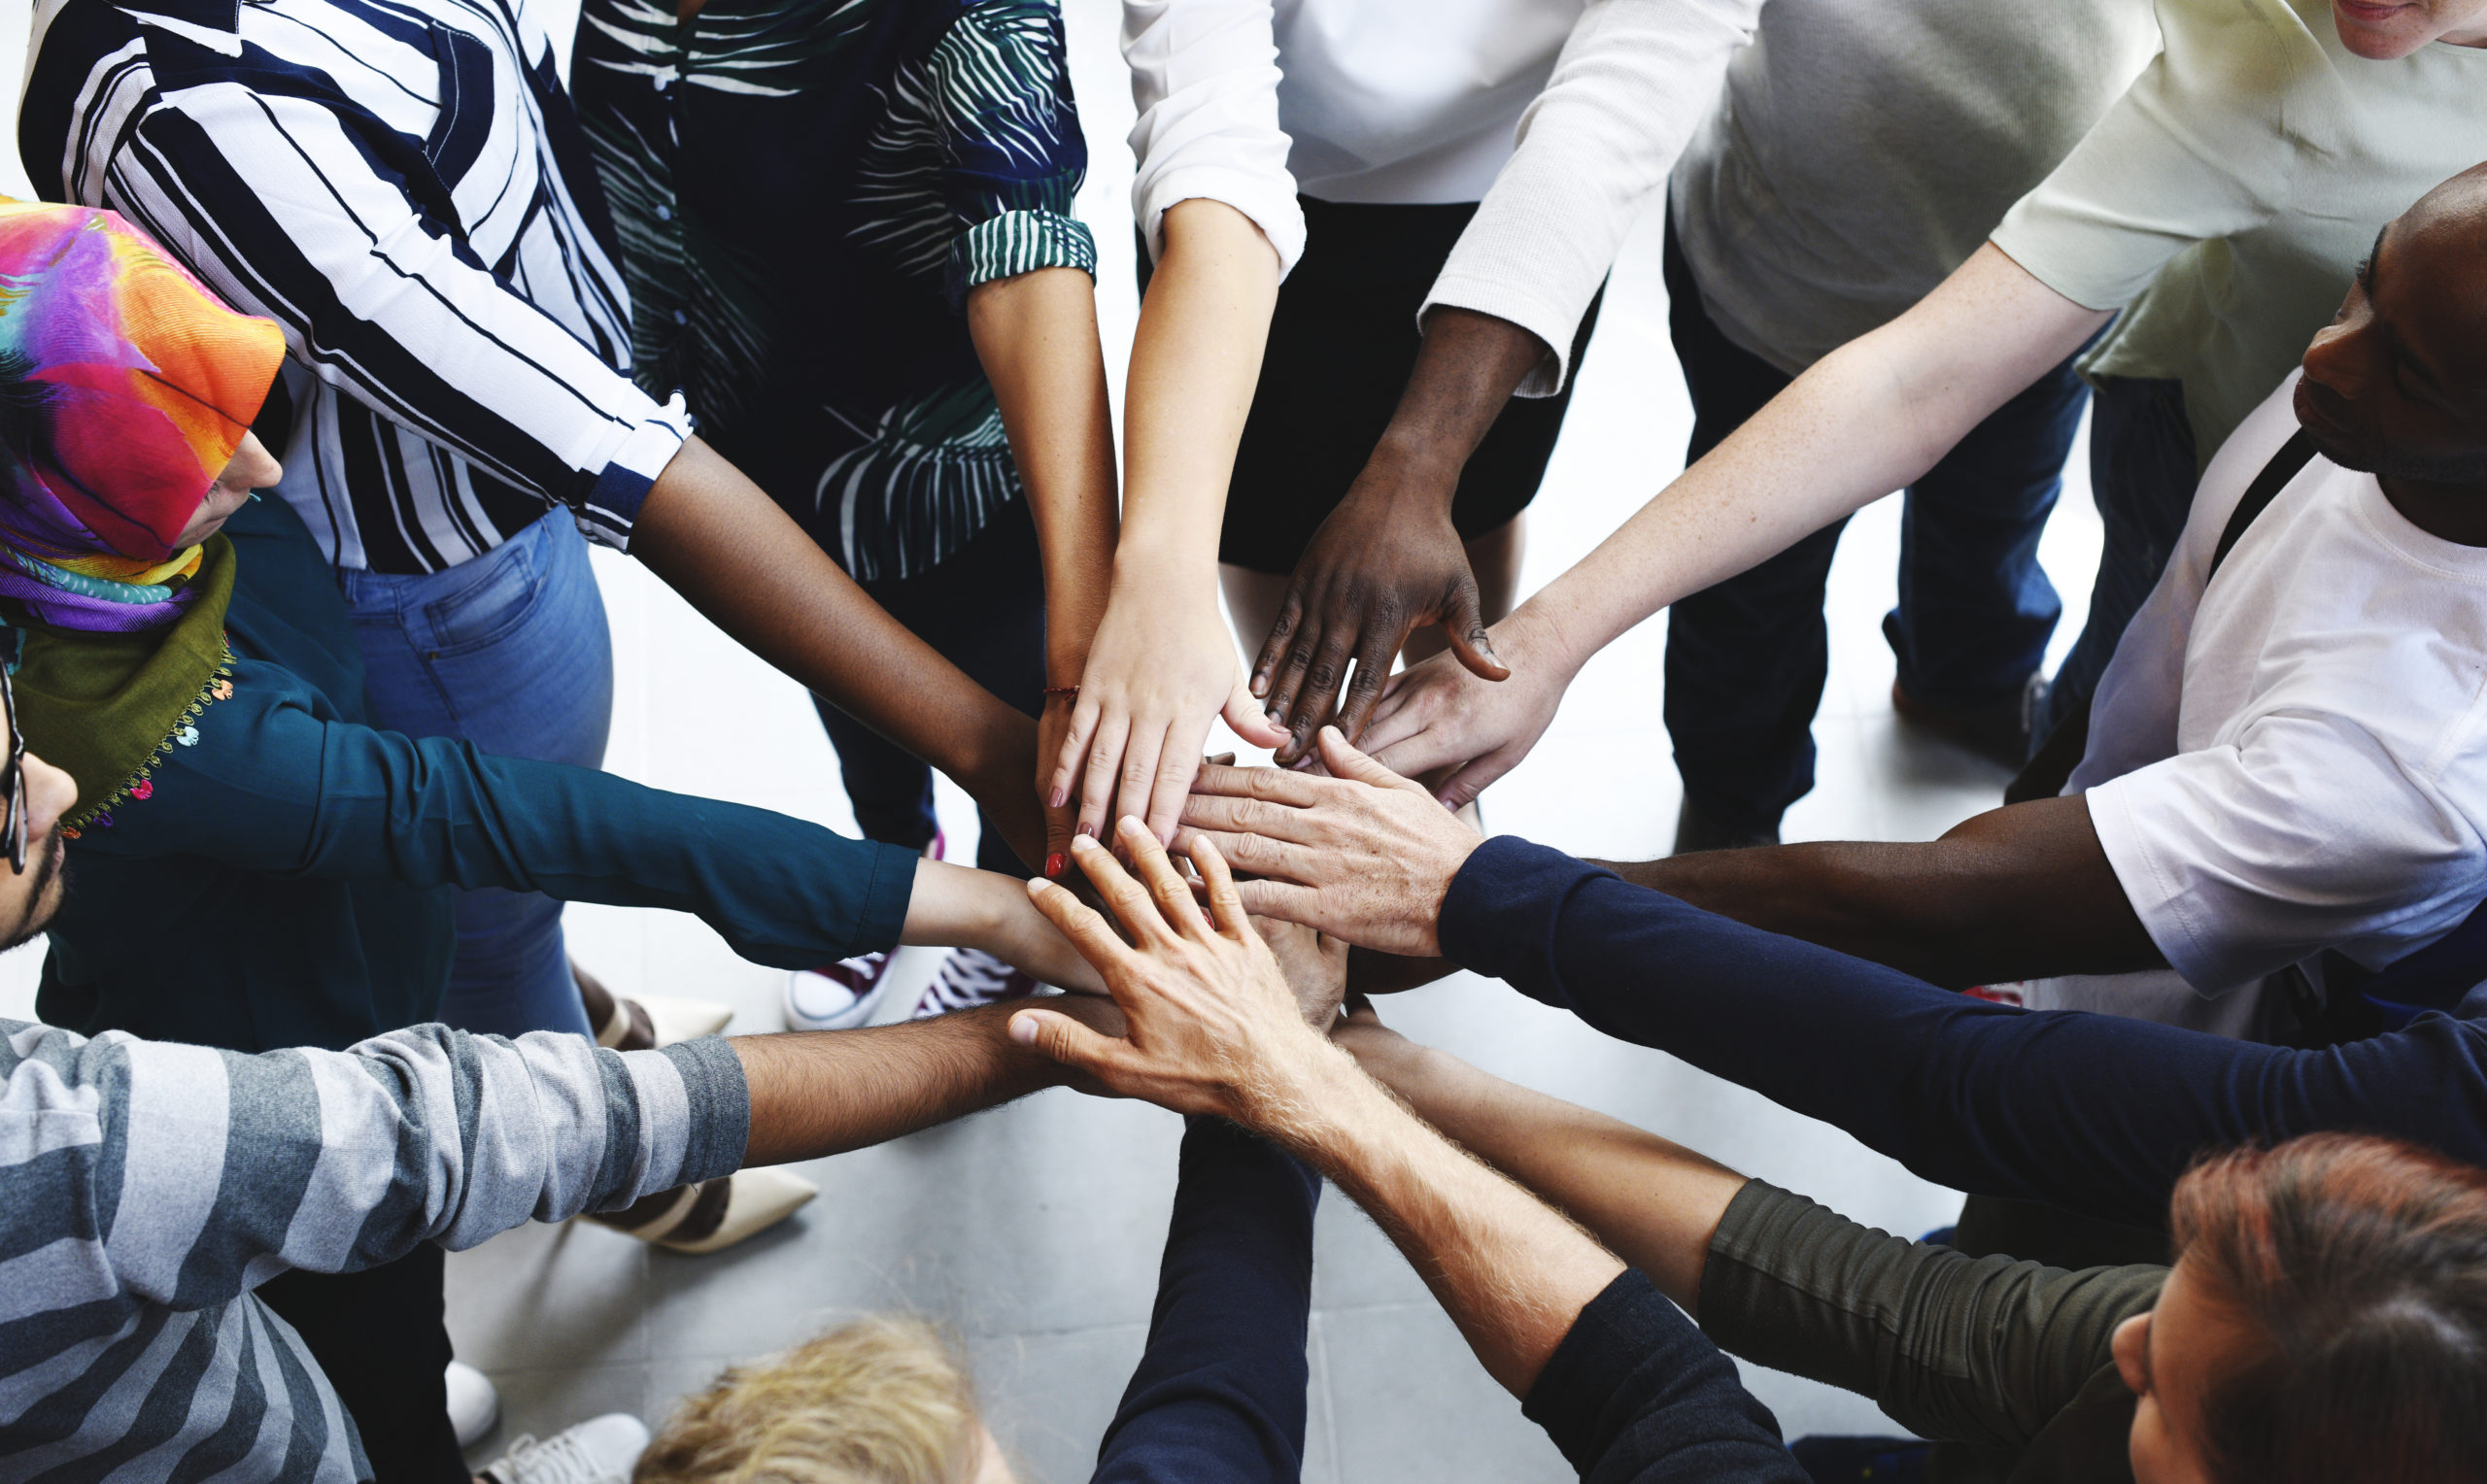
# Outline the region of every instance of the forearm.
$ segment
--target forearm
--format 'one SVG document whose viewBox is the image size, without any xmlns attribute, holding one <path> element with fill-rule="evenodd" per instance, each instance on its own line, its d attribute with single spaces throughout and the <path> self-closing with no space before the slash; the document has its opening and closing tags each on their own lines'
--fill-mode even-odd
<svg viewBox="0 0 2487 1484">
<path fill-rule="evenodd" d="M 1005 776 L 1023 792 L 1035 746 L 1034 722 L 995 698 L 880 608 L 760 488 L 695 437 L 657 479 L 640 512 L 630 551 L 722 629 L 766 660 L 979 794 Z"/>
<path fill-rule="evenodd" d="M 1932 842 L 1823 842 L 1705 853 L 1608 866 L 1625 879 L 1739 922 L 1882 963 L 1947 988 L 2076 973 L 2118 973 L 2164 963 L 2130 905 L 2092 828 L 2085 800 L 2075 796 L 2036 801 L 1981 814 Z"/>
<path fill-rule="evenodd" d="M 1163 216 L 1166 246 L 1142 304 L 1127 381 L 1124 523 L 1118 550 L 1117 580 L 1137 566 L 1181 581 L 1211 582 L 1224 498 L 1242 431 L 1255 389 L 1278 280 L 1278 255 L 1252 220 L 1221 202 L 1200 198 L 1180 202 Z"/>
<path fill-rule="evenodd" d="M 1406 388 L 1357 485 L 1378 495 L 1424 500 L 1434 513 L 1447 516 L 1462 469 L 1528 372 L 1548 355 L 1547 347 L 1538 336 L 1512 321 L 1466 309 L 1438 305 L 1424 316 L 1422 344 Z"/>
<path fill-rule="evenodd" d="M 1118 526 L 1116 472 L 1106 373 L 1097 325 L 1093 283 L 1078 269 L 1051 267 L 977 286 L 966 296 L 969 326 L 984 370 L 992 383 L 1038 532 L 1046 592 L 1048 686 L 1077 685 L 1108 593 Z"/>
<path fill-rule="evenodd" d="M 1989 245 L 1908 314 L 1825 356 L 1649 503 L 1576 566 L 1526 603 L 1508 622 L 1528 626 L 1570 669 L 1667 604 L 1744 571 L 1802 537 L 1914 481 L 2004 401 L 2073 351 L 2109 317 L 2058 296 Z"/>
<path fill-rule="evenodd" d="M 1364 1069 L 1397 1094 L 1416 1115 L 1448 1138 L 1579 1222 L 1623 1261 L 1642 1270 L 1670 1299 L 1695 1314 L 1711 1235 L 1747 1178 L 1680 1145 L 1621 1122 L 1498 1078 L 1453 1057 L 1388 1033 L 1342 1036 Z"/>
<path fill-rule="evenodd" d="M 1262 1131 L 1323 1171 L 1380 1225 L 1428 1283 L 1488 1371 L 1516 1396 L 1523 1398 L 1584 1306 L 1622 1271 L 1622 1265 L 1571 1222 L 1432 1131 L 1335 1048 L 1317 1062 L 1317 1084 L 1263 1121 Z"/>
<path fill-rule="evenodd" d="M 1034 907 L 1023 882 L 1001 874 L 920 859 L 915 865 L 915 885 L 899 938 L 900 943 L 978 948 L 1058 988 L 1103 994 L 1103 984 L 1093 968 Z"/>
<path fill-rule="evenodd" d="M 996 1005 L 919 1021 L 853 1030 L 780 1033 L 736 1037 L 730 1043 L 740 1060 L 750 1092 L 750 1132 L 743 1164 L 761 1165 L 820 1158 L 871 1145 L 1007 1101 L 1067 1080 L 1061 1063 L 1010 1041 L 1005 1029 L 1013 1005 Z M 1095 1028 L 1120 1025 L 1110 1004 L 1065 995 L 1047 1004 Z"/>
</svg>

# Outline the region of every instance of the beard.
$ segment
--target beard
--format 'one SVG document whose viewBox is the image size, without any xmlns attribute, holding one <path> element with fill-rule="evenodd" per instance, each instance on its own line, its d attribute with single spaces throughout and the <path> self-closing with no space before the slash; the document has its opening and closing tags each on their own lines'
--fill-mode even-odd
<svg viewBox="0 0 2487 1484">
<path fill-rule="evenodd" d="M 62 850 L 62 830 L 57 823 L 42 839 L 28 841 L 27 888 L 20 915 L 0 945 L 0 953 L 19 947 L 46 931 L 65 890 L 65 860 Z"/>
</svg>

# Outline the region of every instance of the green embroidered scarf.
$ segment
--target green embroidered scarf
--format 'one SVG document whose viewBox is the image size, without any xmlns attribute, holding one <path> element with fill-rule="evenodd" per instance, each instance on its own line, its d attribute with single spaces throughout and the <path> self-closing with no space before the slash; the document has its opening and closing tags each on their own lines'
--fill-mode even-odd
<svg viewBox="0 0 2487 1484">
<path fill-rule="evenodd" d="M 195 740 L 194 721 L 207 704 L 231 692 L 224 623 L 233 588 L 236 560 L 230 542 L 219 534 L 205 543 L 202 568 L 189 584 L 197 594 L 171 624 L 128 633 L 27 625 L 22 663 L 14 678 L 17 713 L 28 750 L 69 773 L 78 786 L 77 805 L 63 823 L 72 835 L 126 797 L 150 793 L 149 773 L 169 748 Z"/>
</svg>

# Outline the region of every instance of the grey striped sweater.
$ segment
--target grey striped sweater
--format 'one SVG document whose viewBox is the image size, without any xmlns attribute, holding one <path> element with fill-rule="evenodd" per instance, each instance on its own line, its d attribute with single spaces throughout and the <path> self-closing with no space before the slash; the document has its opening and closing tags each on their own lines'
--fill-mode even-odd
<svg viewBox="0 0 2487 1484">
<path fill-rule="evenodd" d="M 426 1026 L 379 1036 L 347 1052 L 294 1050 L 250 1055 L 105 1034 L 90 1041 L 51 1028 L 0 1019 L 0 1476 L 13 1480 L 362 1480 L 370 1469 L 332 1391 L 292 1331 L 251 1293 L 285 1268 L 342 1271 L 389 1262 L 429 1239 L 460 1250 L 529 1220 L 557 1220 L 736 1168 L 746 1145 L 749 1104 L 738 1058 L 715 1037 L 648 1053 L 614 1054 L 568 1035 L 533 1034 L 515 1043 Z"/>
</svg>

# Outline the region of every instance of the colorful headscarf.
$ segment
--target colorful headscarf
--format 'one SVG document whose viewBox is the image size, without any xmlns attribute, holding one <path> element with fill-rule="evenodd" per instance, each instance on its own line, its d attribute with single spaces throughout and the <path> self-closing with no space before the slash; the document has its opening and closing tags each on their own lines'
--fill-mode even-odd
<svg viewBox="0 0 2487 1484">
<path fill-rule="evenodd" d="M 42 622 L 64 628 L 122 632 L 153 628 L 174 620 L 190 601 L 202 549 L 173 546 L 246 435 L 283 361 L 284 336 L 271 320 L 238 315 L 114 212 L 0 198 L 0 596 L 18 599 Z"/>
</svg>

